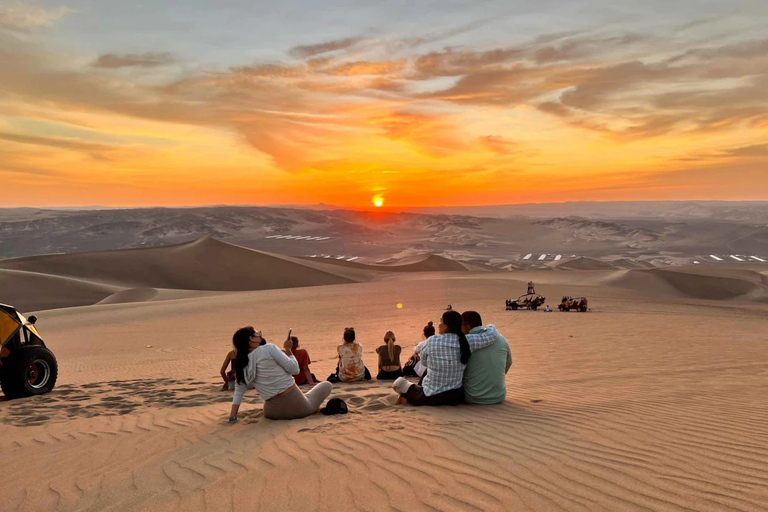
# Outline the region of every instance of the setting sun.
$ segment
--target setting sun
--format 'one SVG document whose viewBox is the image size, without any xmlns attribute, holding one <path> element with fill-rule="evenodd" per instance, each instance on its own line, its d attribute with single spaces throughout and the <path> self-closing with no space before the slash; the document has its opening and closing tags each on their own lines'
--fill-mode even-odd
<svg viewBox="0 0 768 512">
<path fill-rule="evenodd" d="M 379 207 L 381 207 L 383 204 L 384 203 L 383 198 L 379 197 L 375 197 L 373 200 L 373 202 L 374 206 Z"/>
</svg>

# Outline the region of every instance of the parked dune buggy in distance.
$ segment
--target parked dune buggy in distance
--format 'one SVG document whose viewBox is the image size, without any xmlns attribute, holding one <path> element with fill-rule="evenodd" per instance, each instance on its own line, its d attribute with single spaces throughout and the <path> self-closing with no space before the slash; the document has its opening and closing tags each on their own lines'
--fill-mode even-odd
<svg viewBox="0 0 768 512">
<path fill-rule="evenodd" d="M 510 299 L 506 299 L 506 310 L 530 309 L 534 311 L 538 309 L 538 307 L 545 303 L 546 299 L 545 297 L 534 293 L 530 294 L 525 294 L 514 300 Z"/>
<path fill-rule="evenodd" d="M 588 301 L 586 297 L 576 297 L 564 296 L 561 303 L 559 304 L 558 309 L 561 311 L 568 311 L 575 310 L 581 312 L 586 312 L 588 309 Z"/>
<path fill-rule="evenodd" d="M 27 319 L 12 306 L 0 304 L 0 386 L 3 392 L 8 399 L 40 395 L 50 392 L 55 385 L 58 374 L 58 366 L 55 356 L 45 345 L 35 326 L 36 317 L 32 316 Z"/>
</svg>

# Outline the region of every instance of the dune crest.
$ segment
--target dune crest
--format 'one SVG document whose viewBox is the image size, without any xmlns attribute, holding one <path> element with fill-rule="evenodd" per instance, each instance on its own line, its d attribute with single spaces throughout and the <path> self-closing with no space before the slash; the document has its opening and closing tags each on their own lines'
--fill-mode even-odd
<svg viewBox="0 0 768 512">
<path fill-rule="evenodd" d="M 0 261 L 0 282 L 8 292 L 3 299 L 25 310 L 33 310 L 88 305 L 98 303 L 137 302 L 156 298 L 157 289 L 203 291 L 246 291 L 355 283 L 360 280 L 305 264 L 300 260 L 244 248 L 206 237 L 194 241 L 165 247 L 36 256 Z"/>
<path fill-rule="evenodd" d="M 98 304 L 113 304 L 139 302 L 143 302 L 151 300 L 158 296 L 158 290 L 154 288 L 136 288 L 132 289 L 128 289 L 117 292 L 101 300 Z"/>
<path fill-rule="evenodd" d="M 768 279 L 764 276 L 757 272 L 731 269 L 694 268 L 690 269 L 655 269 L 629 270 L 615 278 L 611 279 L 612 284 L 641 292 L 652 292 L 672 294 L 683 297 L 710 300 L 724 300 L 741 298 L 753 300 L 768 300 Z"/>
<path fill-rule="evenodd" d="M 609 263 L 586 257 L 577 257 L 562 260 L 558 262 L 553 262 L 549 267 L 561 270 L 615 270 L 615 267 Z"/>
</svg>

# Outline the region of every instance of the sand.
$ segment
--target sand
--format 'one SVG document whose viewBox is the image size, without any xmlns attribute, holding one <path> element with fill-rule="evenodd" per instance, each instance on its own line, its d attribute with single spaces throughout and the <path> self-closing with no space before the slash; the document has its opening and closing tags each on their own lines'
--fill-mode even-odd
<svg viewBox="0 0 768 512">
<path fill-rule="evenodd" d="M 36 311 L 39 329 L 59 360 L 61 371 L 58 387 L 48 396 L 0 402 L 0 450 L 5 471 L 0 483 L 4 510 L 164 510 L 643 510 L 762 511 L 768 503 L 768 356 L 768 306 L 763 295 L 767 269 L 702 271 L 693 267 L 674 270 L 594 270 L 514 272 L 393 272 L 364 282 L 317 285 L 320 268 L 287 266 L 285 272 L 306 277 L 311 287 L 218 292 L 207 289 L 211 276 L 198 276 L 205 285 L 195 291 L 193 277 L 176 289 L 158 273 L 153 285 L 139 286 L 125 274 L 109 274 L 108 258 L 103 255 L 105 282 L 72 269 L 67 277 L 105 286 L 102 304 Z M 239 424 L 226 424 L 231 394 L 219 391 L 218 371 L 235 328 L 253 323 L 271 341 L 280 341 L 290 326 L 312 356 L 314 374 L 327 377 L 335 365 L 334 353 L 344 326 L 355 326 L 368 367 L 375 367 L 374 351 L 389 328 L 409 353 L 427 320 L 436 320 L 448 302 L 457 310 L 476 309 L 507 336 L 515 361 L 507 377 L 507 400 L 501 405 L 427 409 L 393 405 L 396 397 L 388 383 L 336 384 L 332 394 L 348 401 L 350 415 L 286 421 L 265 420 L 256 391 L 247 392 Z M 504 299 L 521 294 L 530 278 L 553 308 L 561 295 L 588 296 L 591 310 L 587 313 L 504 312 Z M 52 277 L 64 267 L 39 265 L 35 271 Z M 711 291 L 722 284 L 726 278 L 727 299 Z M 271 278 L 289 278 L 275 269 Z"/>
</svg>

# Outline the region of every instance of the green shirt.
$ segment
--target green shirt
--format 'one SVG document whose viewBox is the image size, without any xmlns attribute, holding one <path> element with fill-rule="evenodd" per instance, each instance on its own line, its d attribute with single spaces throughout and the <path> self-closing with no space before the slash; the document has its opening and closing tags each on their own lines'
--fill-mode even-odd
<svg viewBox="0 0 768 512">
<path fill-rule="evenodd" d="M 512 364 L 511 351 L 507 340 L 500 334 L 492 345 L 473 352 L 465 369 L 464 378 L 465 402 L 479 404 L 494 404 L 503 402 L 506 396 L 505 376 Z M 484 326 L 471 329 L 470 334 L 485 332 Z"/>
</svg>

